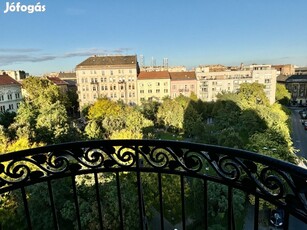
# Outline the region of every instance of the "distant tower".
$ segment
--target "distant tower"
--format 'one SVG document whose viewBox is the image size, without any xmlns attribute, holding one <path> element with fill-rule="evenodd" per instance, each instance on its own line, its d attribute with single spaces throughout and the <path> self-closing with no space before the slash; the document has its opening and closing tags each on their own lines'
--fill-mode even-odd
<svg viewBox="0 0 307 230">
<path fill-rule="evenodd" d="M 143 56 L 141 53 L 140 58 L 140 65 L 142 68 L 145 64 L 144 54 Z"/>
<path fill-rule="evenodd" d="M 156 65 L 156 59 L 153 57 L 152 56 L 151 63 L 151 67 L 155 67 Z"/>
<path fill-rule="evenodd" d="M 168 69 L 168 58 L 163 58 L 163 67 Z"/>
</svg>

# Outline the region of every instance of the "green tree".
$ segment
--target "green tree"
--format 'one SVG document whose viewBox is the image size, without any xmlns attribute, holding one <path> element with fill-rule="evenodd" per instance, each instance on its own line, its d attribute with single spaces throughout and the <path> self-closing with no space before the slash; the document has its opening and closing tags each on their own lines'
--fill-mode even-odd
<svg viewBox="0 0 307 230">
<path fill-rule="evenodd" d="M 291 95 L 289 91 L 286 88 L 284 84 L 277 83 L 276 86 L 276 92 L 275 97 L 277 102 L 278 101 L 280 104 L 285 105 L 289 105 L 291 99 Z"/>
<path fill-rule="evenodd" d="M 39 114 L 37 117 L 36 127 L 37 131 L 36 131 L 38 138 L 38 140 L 42 140 L 46 143 L 56 143 L 65 142 L 65 140 L 69 131 L 68 119 L 66 111 L 64 106 L 58 101 L 48 106 L 50 107 L 43 107 L 39 110 Z"/>
<path fill-rule="evenodd" d="M 169 129 L 177 132 L 182 130 L 183 126 L 184 116 L 184 110 L 180 103 L 174 100 L 169 99 L 165 99 L 159 108 L 157 114 L 158 122 L 166 128 L 167 131 Z"/>
</svg>

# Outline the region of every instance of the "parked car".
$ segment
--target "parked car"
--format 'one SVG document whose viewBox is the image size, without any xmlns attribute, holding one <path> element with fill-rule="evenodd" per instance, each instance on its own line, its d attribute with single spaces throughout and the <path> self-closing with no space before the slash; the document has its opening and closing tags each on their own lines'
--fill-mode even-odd
<svg viewBox="0 0 307 230">
<path fill-rule="evenodd" d="M 274 209 L 276 210 L 271 210 L 270 215 L 270 224 L 273 226 L 277 227 L 281 227 L 283 226 L 284 218 L 284 210 L 282 209 Z"/>
</svg>

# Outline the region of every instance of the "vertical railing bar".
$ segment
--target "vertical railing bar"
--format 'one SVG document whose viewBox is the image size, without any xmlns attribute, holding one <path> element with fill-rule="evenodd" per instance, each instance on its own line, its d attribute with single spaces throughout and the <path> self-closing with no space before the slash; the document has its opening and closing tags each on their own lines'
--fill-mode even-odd
<svg viewBox="0 0 307 230">
<path fill-rule="evenodd" d="M 182 205 L 181 203 L 182 207 L 182 229 L 185 230 L 186 228 L 185 213 L 185 200 L 184 195 L 185 191 L 184 186 L 184 179 L 183 175 L 180 176 L 181 182 L 181 199 Z"/>
<path fill-rule="evenodd" d="M 207 230 L 208 228 L 208 182 L 205 178 L 204 181 L 204 187 L 203 185 L 204 193 L 204 229 Z"/>
<path fill-rule="evenodd" d="M 103 222 L 101 210 L 100 196 L 99 189 L 99 184 L 97 172 L 94 173 L 95 182 L 96 196 L 98 207 L 98 211 L 99 219 L 100 229 L 103 230 Z"/>
<path fill-rule="evenodd" d="M 254 230 L 258 230 L 259 210 L 259 199 L 258 195 L 255 195 L 255 199 L 254 214 Z"/>
<path fill-rule="evenodd" d="M 122 206 L 121 194 L 120 183 L 119 174 L 120 173 L 116 172 L 116 179 L 117 187 L 118 203 L 119 207 L 120 221 L 120 229 L 124 229 L 123 217 Z"/>
<path fill-rule="evenodd" d="M 49 194 L 51 207 L 53 216 L 54 227 L 55 229 L 59 229 L 58 223 L 56 210 L 54 202 L 53 193 L 51 182 L 49 179 L 47 182 L 48 186 L 48 190 Z"/>
<path fill-rule="evenodd" d="M 140 167 L 144 166 L 143 165 L 142 159 L 139 159 L 139 153 L 138 146 L 136 146 L 136 159 L 137 177 L 138 197 L 139 212 L 140 218 L 140 225 L 142 230 L 146 229 L 145 217 L 145 213 L 144 200 L 141 181 L 140 171 Z"/>
<path fill-rule="evenodd" d="M 73 196 L 75 204 L 76 212 L 77 219 L 78 229 L 81 230 L 81 226 L 80 213 L 78 201 L 77 192 L 76 185 L 75 176 L 71 176 L 72 182 L 73 192 Z"/>
<path fill-rule="evenodd" d="M 284 211 L 284 216 L 285 214 L 284 219 L 284 224 L 283 228 L 284 230 L 288 230 L 289 228 L 289 213 L 285 208 Z"/>
<path fill-rule="evenodd" d="M 26 216 L 28 227 L 28 229 L 32 229 L 32 225 L 30 216 L 28 204 L 26 196 L 25 188 L 23 187 L 21 187 L 21 191 L 24 205 Z"/>
<path fill-rule="evenodd" d="M 164 221 L 163 206 L 162 188 L 162 182 L 161 173 L 158 173 L 158 183 L 159 195 L 160 211 L 160 220 L 161 230 L 164 230 Z"/>
<path fill-rule="evenodd" d="M 233 196 L 232 191 L 233 191 L 232 187 L 228 186 L 228 229 L 230 230 L 234 230 L 234 226 L 233 213 Z"/>
</svg>

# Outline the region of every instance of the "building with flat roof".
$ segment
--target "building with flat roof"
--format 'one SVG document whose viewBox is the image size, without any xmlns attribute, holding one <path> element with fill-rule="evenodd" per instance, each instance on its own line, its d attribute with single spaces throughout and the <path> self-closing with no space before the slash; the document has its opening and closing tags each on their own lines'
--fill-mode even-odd
<svg viewBox="0 0 307 230">
<path fill-rule="evenodd" d="M 1 69 L 0 74 L 6 74 L 8 75 L 17 81 L 21 81 L 27 77 L 28 75 L 29 74 L 24 71 L 20 70 L 2 70 Z"/>
<path fill-rule="evenodd" d="M 292 75 L 296 72 L 295 71 L 294 65 L 290 64 L 287 64 L 283 65 L 272 65 L 272 68 L 276 69 L 279 73 L 278 74 L 287 76 Z"/>
<path fill-rule="evenodd" d="M 137 99 L 136 86 L 137 76 L 139 72 L 139 68 L 136 55 L 132 55 L 128 56 L 94 56 L 87 59 L 76 66 L 76 74 L 78 93 L 80 108 L 86 105 L 92 104 L 99 98 L 106 97 L 112 100 L 118 101 L 119 100 L 132 105 L 137 103 Z"/>
<path fill-rule="evenodd" d="M 223 93 L 231 93 L 235 92 L 240 89 L 240 84 L 245 83 L 251 83 L 256 82 L 264 85 L 264 90 L 271 104 L 275 103 L 276 80 L 277 74 L 277 70 L 272 68 L 271 65 L 252 65 L 242 67 L 238 70 L 230 70 L 226 68 L 228 70 L 222 71 L 216 71 L 216 67 L 212 73 L 208 67 L 198 68 L 196 69 L 197 87 L 197 97 L 204 101 L 214 101 L 217 99 L 217 95 Z M 222 68 L 221 65 L 217 67 Z"/>
</svg>

